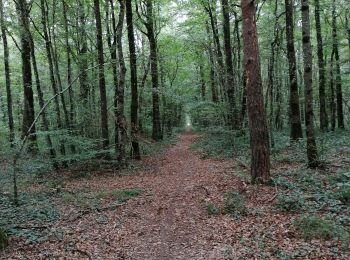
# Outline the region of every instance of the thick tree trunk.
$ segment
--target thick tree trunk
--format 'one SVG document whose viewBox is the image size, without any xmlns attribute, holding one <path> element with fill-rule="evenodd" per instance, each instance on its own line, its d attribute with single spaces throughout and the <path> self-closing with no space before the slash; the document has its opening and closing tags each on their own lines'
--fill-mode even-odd
<svg viewBox="0 0 350 260">
<path fill-rule="evenodd" d="M 251 145 L 251 173 L 253 183 L 266 182 L 270 176 L 270 158 L 269 137 L 266 116 L 264 108 L 260 67 L 259 53 L 255 15 L 255 1 L 249 0 L 241 0 L 241 4 L 243 21 L 243 32 L 244 54 L 247 88 L 247 94 L 248 116 L 250 129 Z"/>
<path fill-rule="evenodd" d="M 117 106 L 116 115 L 118 131 L 118 160 L 121 164 L 125 164 L 126 158 L 126 153 L 127 131 L 127 125 L 124 114 L 124 94 L 125 82 L 126 70 L 123 53 L 122 35 L 125 16 L 125 0 L 119 0 L 119 5 L 120 9 L 119 12 L 119 16 L 116 34 L 117 40 L 117 44 L 119 67 L 119 78 L 117 91 L 116 95 L 117 101 Z"/>
<path fill-rule="evenodd" d="M 321 25 L 320 16 L 320 5 L 319 0 L 315 0 L 315 20 L 316 24 L 317 42 L 318 67 L 319 69 L 319 91 L 320 113 L 320 127 L 322 131 L 323 131 L 327 130 L 328 126 L 328 121 L 326 107 L 326 96 L 325 85 L 326 85 L 325 70 L 324 61 L 323 42 Z"/>
<path fill-rule="evenodd" d="M 147 35 L 149 41 L 150 49 L 151 72 L 152 80 L 152 95 L 153 109 L 152 126 L 153 124 L 152 133 L 152 137 L 156 142 L 163 139 L 161 128 L 160 111 L 159 105 L 160 106 L 158 89 L 159 85 L 158 68 L 158 60 L 157 45 L 157 41 L 155 35 L 154 28 L 153 5 L 152 0 L 147 0 L 146 3 L 147 19 L 146 23 Z"/>
<path fill-rule="evenodd" d="M 313 98 L 312 65 L 312 52 L 310 30 L 309 4 L 308 0 L 302 0 L 301 10 L 302 14 L 302 35 L 303 49 L 304 71 L 304 80 L 305 118 L 306 131 L 307 143 L 307 151 L 308 165 L 310 168 L 314 168 L 318 166 L 318 157 L 316 143 L 315 138 L 313 121 L 314 117 L 313 112 Z"/>
<path fill-rule="evenodd" d="M 132 141 L 133 157 L 136 159 L 141 159 L 140 152 L 139 144 L 137 139 L 138 131 L 138 94 L 137 71 L 137 62 L 136 57 L 135 38 L 134 33 L 133 14 L 132 5 L 131 1 L 126 1 L 126 16 L 128 36 L 129 47 L 130 59 L 130 63 L 131 95 L 131 135 Z"/>
<path fill-rule="evenodd" d="M 9 59 L 9 51 L 7 39 L 6 28 L 4 18 L 4 8 L 2 0 L 0 0 L 0 19 L 1 35 L 3 43 L 4 58 L 5 78 L 6 89 L 7 105 L 8 126 L 9 128 L 9 139 L 10 145 L 12 148 L 14 144 L 13 144 L 15 137 L 14 121 L 13 116 L 13 107 L 12 102 L 11 83 L 10 70 Z"/>
<path fill-rule="evenodd" d="M 101 126 L 102 148 L 104 150 L 108 149 L 109 143 L 108 117 L 107 104 L 106 86 L 104 68 L 104 58 L 103 47 L 102 30 L 101 19 L 100 8 L 100 4 L 99 0 L 94 0 L 94 8 L 96 27 L 96 40 L 98 55 L 98 65 L 99 63 L 98 72 L 99 85 L 100 97 L 100 104 Z"/>
<path fill-rule="evenodd" d="M 236 85 L 234 71 L 232 55 L 231 36 L 230 22 L 229 5 L 229 0 L 221 0 L 223 19 L 223 24 L 224 42 L 226 73 L 226 88 L 229 107 L 229 113 L 230 125 L 235 129 L 239 129 L 239 124 L 237 118 L 235 96 L 235 91 Z"/>
<path fill-rule="evenodd" d="M 297 76 L 296 59 L 294 43 L 294 32 L 293 7 L 292 0 L 285 0 L 285 4 L 286 14 L 285 12 L 286 20 L 286 30 L 287 48 L 289 68 L 290 90 L 290 111 L 291 137 L 292 140 L 297 140 L 303 136 L 302 131 L 300 113 L 299 99 L 298 86 Z"/>
<path fill-rule="evenodd" d="M 338 127 L 342 129 L 346 128 L 345 127 L 344 123 L 343 104 L 342 83 L 340 64 L 339 50 L 338 41 L 337 29 L 336 10 L 336 4 L 335 0 L 333 0 L 332 16 L 333 44 L 333 50 L 335 59 L 336 71 L 335 83 L 336 87 L 336 97 L 337 111 L 337 115 Z"/>
<path fill-rule="evenodd" d="M 16 7 L 19 14 L 20 33 L 21 43 L 22 74 L 22 79 L 24 91 L 24 108 L 23 115 L 22 134 L 22 138 L 29 134 L 28 141 L 29 139 L 29 151 L 34 153 L 37 149 L 37 139 L 35 126 L 30 130 L 30 126 L 31 126 L 35 119 L 34 102 L 34 98 L 32 86 L 31 56 L 31 50 L 29 20 L 29 11 L 30 13 L 29 4 L 24 0 L 18 0 L 16 3 Z M 31 131 L 28 133 L 29 130 Z"/>
<path fill-rule="evenodd" d="M 200 94 L 202 101 L 205 101 L 206 97 L 206 88 L 205 77 L 203 65 L 201 60 L 199 66 L 200 82 Z"/>
</svg>

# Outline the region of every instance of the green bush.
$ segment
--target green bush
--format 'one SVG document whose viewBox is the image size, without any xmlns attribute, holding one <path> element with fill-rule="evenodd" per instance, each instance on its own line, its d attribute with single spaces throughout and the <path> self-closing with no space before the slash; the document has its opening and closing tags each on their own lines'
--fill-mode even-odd
<svg viewBox="0 0 350 260">
<path fill-rule="evenodd" d="M 340 200 L 342 203 L 346 204 L 350 204 L 350 187 L 349 185 L 345 185 L 341 187 L 335 194 L 336 199 Z"/>
<path fill-rule="evenodd" d="M 230 191 L 232 192 L 227 192 L 224 196 L 224 201 L 225 209 L 224 207 L 225 213 L 229 214 L 233 216 L 237 216 L 244 215 L 247 213 L 247 209 L 245 204 L 245 200 L 243 196 L 240 194 L 236 192 Z"/>
<path fill-rule="evenodd" d="M 298 192 L 293 192 L 289 194 L 280 193 L 277 197 L 277 201 L 275 205 L 276 208 L 282 211 L 286 212 L 297 211 L 301 209 L 304 205 L 305 202 L 302 194 Z"/>
<path fill-rule="evenodd" d="M 2 250 L 8 246 L 8 239 L 7 234 L 1 227 L 0 230 L 0 250 Z"/>
<path fill-rule="evenodd" d="M 307 240 L 314 239 L 323 239 L 327 240 L 334 239 L 346 240 L 348 237 L 348 232 L 342 227 L 329 220 L 323 219 L 317 216 L 303 216 L 296 220 L 293 224 L 297 231 L 303 238 Z"/>
</svg>

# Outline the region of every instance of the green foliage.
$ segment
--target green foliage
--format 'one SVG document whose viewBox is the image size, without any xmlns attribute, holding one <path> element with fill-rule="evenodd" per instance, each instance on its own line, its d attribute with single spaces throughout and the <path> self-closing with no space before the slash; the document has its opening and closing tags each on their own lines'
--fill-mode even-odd
<svg viewBox="0 0 350 260">
<path fill-rule="evenodd" d="M 2 250 L 8 246 L 8 238 L 7 234 L 4 229 L 0 228 L 0 250 Z"/>
<path fill-rule="evenodd" d="M 344 185 L 340 187 L 340 188 L 335 194 L 336 199 L 340 200 L 343 203 L 349 205 L 350 203 L 350 184 L 346 185 Z"/>
<path fill-rule="evenodd" d="M 301 192 L 292 192 L 290 193 L 280 193 L 277 197 L 277 201 L 275 205 L 276 208 L 280 210 L 285 212 L 298 211 L 303 208 L 305 201 L 304 203 L 304 198 Z"/>
<path fill-rule="evenodd" d="M 236 192 L 233 191 L 225 193 L 224 198 L 224 209 L 225 213 L 229 214 L 235 217 L 237 217 L 248 214 L 247 213 L 247 209 L 245 203 L 245 198 L 240 194 Z"/>
<path fill-rule="evenodd" d="M 295 228 L 302 237 L 307 240 L 314 239 L 323 239 L 328 240 L 333 239 L 346 240 L 349 236 L 349 235 L 345 228 L 342 227 L 329 220 L 324 219 L 318 216 L 303 216 L 296 220 L 295 220 L 293 224 Z"/>
<path fill-rule="evenodd" d="M 111 195 L 118 199 L 119 202 L 125 202 L 131 198 L 134 197 L 141 195 L 143 192 L 143 190 L 139 189 L 127 189 L 123 190 L 116 190 L 112 191 Z"/>
<path fill-rule="evenodd" d="M 216 207 L 212 202 L 208 202 L 206 206 L 208 214 L 211 215 L 217 215 L 221 213 L 221 212 L 220 208 Z"/>
</svg>

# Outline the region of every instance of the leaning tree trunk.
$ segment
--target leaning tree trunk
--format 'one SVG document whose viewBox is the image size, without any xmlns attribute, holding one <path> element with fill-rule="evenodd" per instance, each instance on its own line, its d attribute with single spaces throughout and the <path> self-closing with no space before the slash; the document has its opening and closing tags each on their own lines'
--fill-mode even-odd
<svg viewBox="0 0 350 260">
<path fill-rule="evenodd" d="M 344 124 L 343 103 L 342 84 L 341 72 L 340 63 L 339 49 L 338 42 L 337 28 L 336 11 L 336 4 L 335 0 L 333 0 L 332 17 L 332 25 L 333 35 L 332 33 L 333 41 L 333 50 L 335 59 L 336 71 L 335 83 L 336 87 L 336 97 L 337 111 L 337 115 L 338 127 L 342 129 L 344 129 L 345 125 Z"/>
<path fill-rule="evenodd" d="M 153 5 L 152 0 L 147 0 L 146 2 L 147 16 L 147 20 L 146 24 L 147 30 L 147 36 L 149 40 L 150 48 L 151 73 L 152 79 L 152 91 L 153 113 L 152 122 L 153 126 L 152 131 L 152 136 L 153 140 L 158 141 L 163 139 L 161 128 L 160 105 L 158 89 L 159 85 L 158 68 L 158 59 L 157 46 L 157 42 L 154 30 L 154 28 Z"/>
<path fill-rule="evenodd" d="M 22 74 L 22 79 L 24 91 L 24 108 L 23 115 L 22 134 L 22 138 L 28 135 L 29 147 L 29 151 L 34 152 L 37 150 L 37 139 L 35 126 L 30 128 L 35 119 L 34 100 L 32 85 L 31 55 L 30 30 L 29 18 L 29 14 L 30 10 L 29 5 L 25 0 L 18 0 L 16 3 L 16 7 L 19 14 L 20 33 L 21 45 Z"/>
<path fill-rule="evenodd" d="M 13 147 L 13 143 L 15 138 L 15 131 L 14 127 L 13 110 L 12 100 L 11 85 L 10 70 L 9 61 L 9 51 L 8 44 L 7 40 L 6 27 L 4 19 L 4 8 L 2 0 L 0 0 L 0 19 L 1 35 L 3 43 L 4 57 L 5 79 L 6 88 L 7 104 L 8 121 L 9 131 L 9 138 L 10 146 Z"/>
<path fill-rule="evenodd" d="M 101 19 L 100 8 L 100 4 L 99 0 L 94 0 L 94 7 L 96 26 L 96 40 L 98 55 L 98 66 L 99 64 L 98 71 L 99 86 L 100 96 L 100 104 L 101 126 L 102 148 L 104 150 L 108 149 L 109 143 L 108 117 L 107 104 L 106 86 L 104 70 L 104 58 L 103 47 L 102 30 Z"/>
<path fill-rule="evenodd" d="M 311 168 L 316 168 L 318 165 L 318 157 L 315 136 L 314 132 L 313 117 L 314 119 L 313 110 L 313 98 L 312 63 L 312 49 L 311 45 L 309 7 L 308 0 L 302 0 L 301 10 L 302 12 L 302 32 L 303 40 L 302 38 L 303 46 L 304 74 L 305 115 L 305 119 L 307 142 L 307 148 L 308 166 Z"/>
<path fill-rule="evenodd" d="M 324 58 L 323 43 L 321 26 L 320 15 L 320 5 L 319 0 L 315 0 L 315 19 L 316 23 L 317 43 L 318 66 L 319 68 L 319 91 L 320 113 L 320 127 L 322 131 L 323 131 L 327 130 L 328 126 L 328 121 L 326 107 L 326 93 L 325 88 L 326 82 L 325 73 Z"/>
<path fill-rule="evenodd" d="M 140 153 L 140 149 L 139 144 L 137 139 L 138 129 L 138 94 L 137 71 L 137 66 L 136 53 L 135 40 L 133 18 L 133 14 L 132 5 L 131 1 L 126 1 L 126 18 L 127 24 L 128 38 L 130 58 L 130 64 L 131 96 L 131 135 L 132 141 L 133 157 L 136 159 L 141 159 Z"/>
<path fill-rule="evenodd" d="M 251 143 L 251 169 L 252 181 L 255 183 L 267 181 L 270 175 L 270 154 L 268 129 L 263 99 L 259 54 L 258 42 L 255 15 L 255 1 L 247 0 L 241 0 L 241 4 L 243 21 L 243 32 L 244 54 L 247 88 L 247 98 L 248 116 L 250 129 Z"/>
<path fill-rule="evenodd" d="M 287 52 L 289 67 L 290 91 L 290 117 L 291 131 L 290 135 L 292 140 L 297 140 L 303 136 L 302 133 L 301 120 L 300 113 L 299 98 L 297 76 L 296 59 L 294 41 L 294 33 L 293 4 L 293 0 L 285 0 L 285 5 L 286 13 L 285 11 L 286 23 L 286 30 L 287 48 Z"/>
</svg>

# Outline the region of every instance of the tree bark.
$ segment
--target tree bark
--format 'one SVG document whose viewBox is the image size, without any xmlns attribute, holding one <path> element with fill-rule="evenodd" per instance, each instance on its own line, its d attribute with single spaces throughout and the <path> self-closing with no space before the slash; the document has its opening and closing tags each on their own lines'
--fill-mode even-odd
<svg viewBox="0 0 350 260">
<path fill-rule="evenodd" d="M 302 132 L 300 112 L 299 99 L 297 76 L 296 59 L 294 41 L 294 30 L 293 7 L 292 0 L 285 0 L 285 4 L 286 14 L 285 12 L 286 20 L 286 29 L 287 49 L 289 68 L 290 92 L 290 117 L 291 131 L 290 135 L 292 140 L 297 140 L 303 137 Z"/>
<path fill-rule="evenodd" d="M 29 130 L 30 130 L 28 139 L 29 143 L 29 152 L 36 152 L 38 148 L 37 147 L 37 139 L 35 126 L 30 129 L 30 127 L 35 120 L 34 99 L 32 85 L 31 56 L 30 30 L 29 23 L 29 11 L 30 13 L 29 5 L 26 0 L 18 0 L 16 3 L 16 7 L 19 14 L 20 31 L 21 47 L 22 73 L 22 79 L 24 91 L 24 105 L 22 131 L 22 139 L 27 135 Z"/>
<path fill-rule="evenodd" d="M 140 152 L 139 144 L 137 139 L 138 131 L 138 94 L 137 71 L 137 62 L 136 57 L 135 38 L 134 33 L 133 14 L 132 5 L 131 1 L 126 1 L 126 16 L 128 36 L 129 49 L 130 59 L 130 63 L 131 95 L 131 135 L 132 141 L 133 157 L 136 159 L 141 159 Z"/>
<path fill-rule="evenodd" d="M 316 168 L 318 165 L 318 156 L 315 137 L 313 121 L 314 117 L 313 112 L 313 93 L 312 62 L 312 49 L 311 44 L 310 25 L 309 4 L 308 0 L 302 0 L 301 8 L 302 16 L 302 34 L 303 50 L 304 72 L 304 82 L 305 116 L 306 133 L 307 141 L 307 150 L 308 166 L 311 168 Z"/>
<path fill-rule="evenodd" d="M 119 67 L 119 78 L 117 92 L 117 109 L 116 113 L 118 129 L 118 134 L 119 138 L 118 143 L 118 160 L 121 164 L 125 164 L 126 156 L 127 129 L 127 126 L 124 114 L 124 94 L 125 82 L 126 70 L 124 58 L 123 53 L 123 47 L 122 40 L 123 28 L 125 16 L 125 0 L 119 0 L 119 4 L 120 8 L 119 12 L 119 16 L 116 35 L 117 37 L 117 44 Z"/>
<path fill-rule="evenodd" d="M 333 48 L 335 60 L 336 70 L 335 84 L 336 86 L 336 94 L 337 114 L 338 128 L 344 129 L 345 127 L 344 123 L 343 104 L 342 82 L 341 73 L 340 63 L 339 48 L 337 31 L 336 8 L 336 4 L 335 0 L 333 0 L 332 17 L 332 26 Z"/>
<path fill-rule="evenodd" d="M 235 96 L 235 91 L 236 85 L 234 71 L 232 55 L 231 34 L 230 22 L 229 5 L 229 0 L 221 0 L 223 19 L 223 24 L 224 42 L 226 73 L 226 88 L 229 107 L 229 113 L 230 123 L 234 129 L 239 129 L 239 124 L 237 118 Z"/>
<path fill-rule="evenodd" d="M 323 42 L 321 25 L 320 16 L 320 5 L 319 0 L 315 0 L 315 20 L 316 24 L 317 44 L 318 65 L 319 73 L 319 91 L 320 113 L 320 127 L 322 131 L 323 131 L 327 130 L 328 126 L 328 121 L 326 107 L 326 93 L 325 89 L 326 81 L 325 72 L 324 59 Z"/>
<path fill-rule="evenodd" d="M 212 102 L 217 103 L 219 102 L 218 96 L 216 83 L 215 76 L 215 65 L 213 52 L 210 34 L 210 31 L 208 22 L 206 22 L 206 29 L 208 37 L 208 51 L 210 66 L 210 76 L 211 92 Z"/>
<path fill-rule="evenodd" d="M 13 112 L 11 83 L 9 59 L 9 51 L 7 39 L 6 28 L 4 16 L 4 8 L 2 0 L 0 0 L 0 19 L 1 35 L 3 43 L 4 58 L 5 78 L 6 91 L 7 103 L 7 112 L 8 120 L 9 134 L 9 138 L 10 146 L 12 147 L 15 145 L 13 144 L 15 137 L 15 132 L 14 125 Z"/>
<path fill-rule="evenodd" d="M 257 34 L 255 15 L 255 1 L 249 0 L 241 0 L 241 4 L 243 21 L 243 35 L 245 62 L 245 67 L 247 87 L 247 96 L 248 116 L 250 129 L 251 147 L 251 168 L 252 182 L 257 183 L 266 182 L 270 176 L 270 154 L 268 129 L 263 99 L 259 52 Z"/>
<path fill-rule="evenodd" d="M 100 8 L 100 4 L 99 0 L 94 0 L 94 8 L 96 27 L 96 40 L 98 55 L 98 65 L 99 63 L 98 72 L 99 85 L 100 97 L 100 104 L 101 126 L 102 148 L 104 150 L 108 149 L 109 143 L 108 117 L 107 104 L 106 86 L 104 68 L 104 58 L 103 47 L 102 30 L 101 19 Z"/>
</svg>

